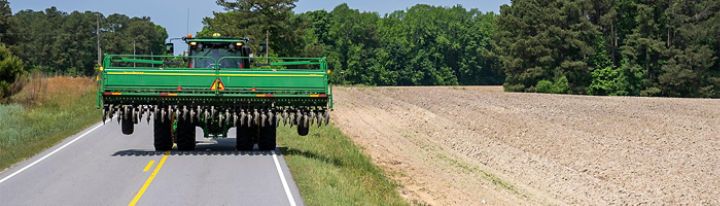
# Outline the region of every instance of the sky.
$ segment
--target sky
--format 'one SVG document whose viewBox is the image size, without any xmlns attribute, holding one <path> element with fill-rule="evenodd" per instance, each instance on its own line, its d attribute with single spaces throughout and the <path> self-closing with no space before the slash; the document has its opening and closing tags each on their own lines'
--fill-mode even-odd
<svg viewBox="0 0 720 206">
<path fill-rule="evenodd" d="M 214 0 L 9 0 L 11 9 L 15 13 L 25 9 L 42 10 L 54 6 L 61 10 L 69 13 L 75 10 L 84 11 L 88 10 L 101 12 L 106 16 L 115 13 L 124 14 L 128 16 L 149 16 L 153 22 L 166 28 L 168 33 L 169 37 L 181 37 L 190 33 L 194 34 L 203 28 L 202 19 L 213 15 L 213 12 L 223 12 L 223 8 L 217 5 Z M 445 0 L 418 0 L 414 1 L 406 0 L 300 0 L 296 5 L 295 12 L 300 13 L 308 11 L 324 9 L 329 11 L 339 4 L 347 3 L 350 8 L 357 9 L 362 11 L 377 12 L 381 15 L 397 10 L 404 10 L 416 4 L 425 4 L 450 7 L 459 4 L 466 8 L 477 8 L 481 11 L 498 13 L 500 5 L 510 4 L 510 0 L 457 0 L 453 1 Z M 176 53 L 179 53 L 187 47 L 176 43 Z"/>
</svg>

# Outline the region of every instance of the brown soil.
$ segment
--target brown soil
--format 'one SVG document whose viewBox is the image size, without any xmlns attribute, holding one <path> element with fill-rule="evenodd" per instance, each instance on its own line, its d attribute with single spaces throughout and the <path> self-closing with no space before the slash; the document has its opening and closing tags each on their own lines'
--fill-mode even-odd
<svg viewBox="0 0 720 206">
<path fill-rule="evenodd" d="M 412 203 L 438 205 L 536 205 L 559 204 L 588 205 L 691 204 L 716 205 L 720 203 L 720 100 L 663 98 L 607 97 L 515 93 L 504 93 L 501 87 L 357 87 L 353 88 L 334 88 L 335 108 L 332 120 L 401 186 L 400 193 Z"/>
</svg>

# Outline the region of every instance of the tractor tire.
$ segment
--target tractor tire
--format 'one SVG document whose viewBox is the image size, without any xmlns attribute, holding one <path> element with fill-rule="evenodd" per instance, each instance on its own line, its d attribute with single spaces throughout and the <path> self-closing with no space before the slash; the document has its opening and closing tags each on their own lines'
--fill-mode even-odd
<svg viewBox="0 0 720 206">
<path fill-rule="evenodd" d="M 169 120 L 161 121 L 159 118 L 154 120 L 154 146 L 157 151 L 164 151 L 171 150 L 173 145 L 172 139 L 171 130 L 172 125 Z"/>
<path fill-rule="evenodd" d="M 178 150 L 185 151 L 191 151 L 195 149 L 196 145 L 196 140 L 195 138 L 196 134 L 195 125 L 188 120 L 183 121 L 178 119 L 178 124 L 176 130 L 177 144 Z"/>
<path fill-rule="evenodd" d="M 123 134 L 126 135 L 132 135 L 134 132 L 134 124 L 133 119 L 129 118 L 123 118 L 121 121 L 121 129 Z M 120 118 L 119 116 L 118 118 Z"/>
<path fill-rule="evenodd" d="M 277 128 L 274 122 L 271 124 L 266 124 L 264 128 L 263 126 L 260 130 L 260 135 L 259 139 L 258 144 L 260 150 L 275 150 L 276 146 L 276 134 Z"/>
<path fill-rule="evenodd" d="M 300 125 L 297 125 L 297 129 L 298 135 L 303 136 L 307 136 L 309 132 L 309 127 L 302 124 L 298 124 Z"/>
<path fill-rule="evenodd" d="M 239 126 L 237 127 L 236 148 L 238 150 L 252 150 L 254 145 L 253 139 L 255 135 L 256 137 L 257 131 L 257 127 L 249 127 Z"/>
</svg>

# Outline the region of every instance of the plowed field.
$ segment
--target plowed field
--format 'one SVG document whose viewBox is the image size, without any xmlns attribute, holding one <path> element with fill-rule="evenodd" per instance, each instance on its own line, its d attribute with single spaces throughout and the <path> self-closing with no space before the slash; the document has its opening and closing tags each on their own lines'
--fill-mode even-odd
<svg viewBox="0 0 720 206">
<path fill-rule="evenodd" d="M 506 93 L 499 87 L 335 87 L 333 121 L 364 150 L 394 180 L 401 184 L 401 194 L 413 203 L 437 205 L 522 205 L 573 204 L 580 205 L 653 204 L 697 204 L 720 205 L 720 100 L 663 98 L 575 96 L 521 93 Z"/>
</svg>

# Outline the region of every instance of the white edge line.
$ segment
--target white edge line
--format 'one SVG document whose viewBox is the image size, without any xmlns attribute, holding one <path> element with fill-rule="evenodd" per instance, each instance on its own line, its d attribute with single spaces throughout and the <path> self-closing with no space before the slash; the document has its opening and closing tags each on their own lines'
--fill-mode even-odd
<svg viewBox="0 0 720 206">
<path fill-rule="evenodd" d="M 7 180 L 40 162 L 71 144 L 80 139 L 84 137 L 88 134 L 100 127 L 104 124 L 100 124 L 82 134 L 69 142 L 63 145 L 51 152 L 38 159 L 22 168 L 5 177 L 2 179 L 0 179 L 0 183 L 2 183 Z"/>
<path fill-rule="evenodd" d="M 276 154 L 278 152 L 276 151 L 272 153 L 274 161 L 274 162 L 279 175 L 280 176 L 283 187 L 284 190 L 291 206 L 296 206 L 296 203 L 294 198 L 290 190 L 288 185 L 284 174 L 281 168 Z"/>
</svg>

